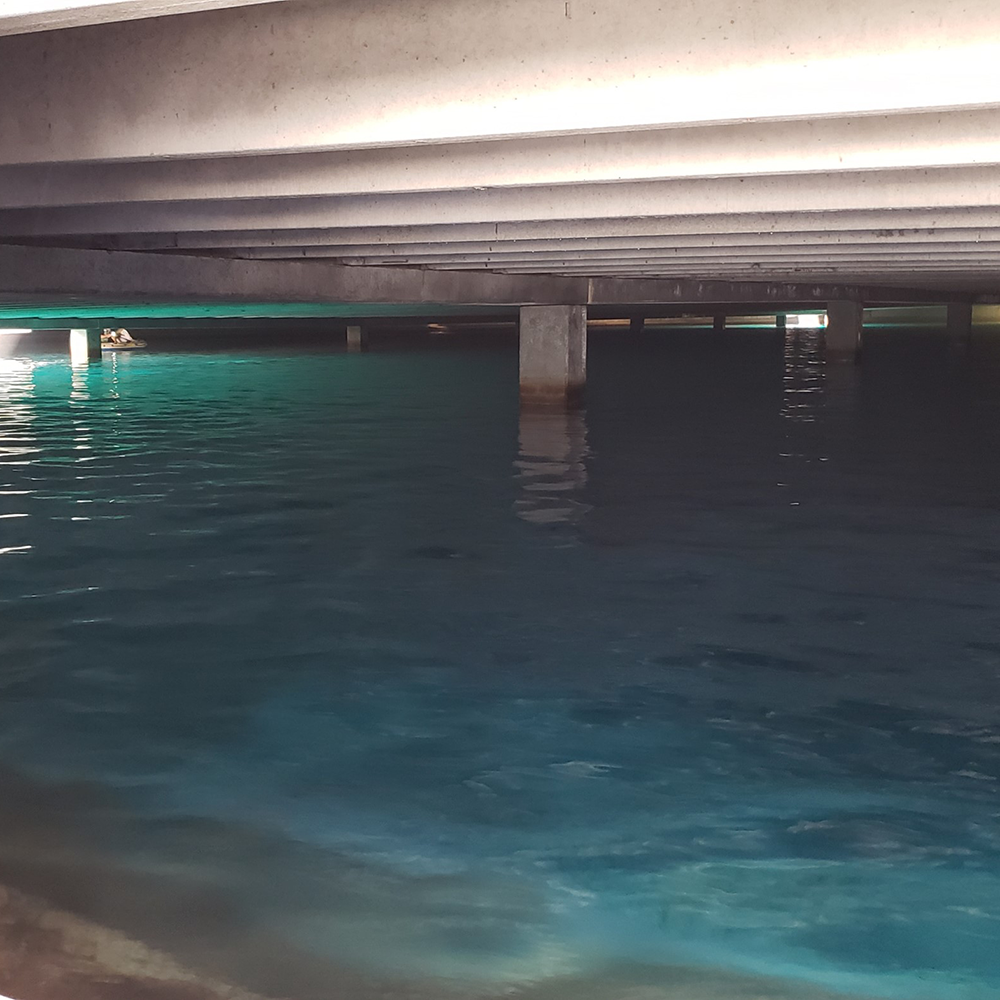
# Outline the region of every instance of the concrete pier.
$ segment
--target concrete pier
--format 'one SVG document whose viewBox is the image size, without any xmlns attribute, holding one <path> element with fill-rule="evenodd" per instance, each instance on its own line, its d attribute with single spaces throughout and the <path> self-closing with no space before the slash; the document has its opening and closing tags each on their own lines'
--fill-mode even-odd
<svg viewBox="0 0 1000 1000">
<path fill-rule="evenodd" d="M 630 333 L 634 335 L 643 333 L 645 326 L 645 317 L 641 316 L 634 316 L 630 318 Z"/>
<path fill-rule="evenodd" d="M 785 331 L 787 327 L 786 313 L 778 313 L 775 318 L 775 328 L 779 331 Z"/>
<path fill-rule="evenodd" d="M 570 407 L 580 400 L 586 379 L 587 309 L 581 306 L 525 306 L 520 309 L 520 397 L 523 406 Z"/>
<path fill-rule="evenodd" d="M 713 318 L 713 331 L 718 333 L 724 331 L 726 327 L 726 318 L 725 314 L 716 314 Z"/>
<path fill-rule="evenodd" d="M 835 300 L 827 304 L 827 325 L 825 333 L 826 356 L 828 360 L 857 361 L 860 355 L 862 343 L 863 317 L 863 307 L 861 302 L 853 300 Z"/>
<path fill-rule="evenodd" d="M 946 328 L 948 336 L 957 341 L 966 341 L 972 336 L 973 305 L 969 302 L 950 302 L 947 306 L 947 315 Z"/>
<path fill-rule="evenodd" d="M 95 361 L 100 361 L 102 357 L 101 344 L 101 330 L 97 328 L 70 329 L 69 336 L 70 355 L 72 364 L 85 364 Z"/>
<path fill-rule="evenodd" d="M 360 324 L 347 325 L 346 332 L 346 339 L 348 351 L 353 352 L 361 352 L 367 347 L 367 339 L 366 332 Z"/>
</svg>

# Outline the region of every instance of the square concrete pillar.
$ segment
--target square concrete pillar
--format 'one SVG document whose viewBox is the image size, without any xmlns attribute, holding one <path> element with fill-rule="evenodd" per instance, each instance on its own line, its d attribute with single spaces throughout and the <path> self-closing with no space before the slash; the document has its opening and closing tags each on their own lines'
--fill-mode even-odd
<svg viewBox="0 0 1000 1000">
<path fill-rule="evenodd" d="M 634 335 L 643 333 L 645 325 L 645 317 L 641 316 L 634 316 L 630 318 L 630 333 Z"/>
<path fill-rule="evenodd" d="M 581 398 L 586 378 L 586 353 L 587 323 L 585 306 L 523 306 L 520 310 L 520 398 L 524 405 L 571 406 Z"/>
<path fill-rule="evenodd" d="M 827 303 L 827 325 L 825 331 L 825 352 L 828 360 L 856 361 L 859 357 L 862 343 L 863 317 L 863 307 L 860 302 L 852 300 L 838 300 Z"/>
<path fill-rule="evenodd" d="M 946 328 L 948 336 L 957 340 L 965 340 L 971 337 L 972 331 L 973 308 L 972 303 L 964 302 L 950 302 L 947 306 L 947 319 Z"/>
<path fill-rule="evenodd" d="M 726 327 L 726 314 L 717 314 L 713 316 L 713 332 L 723 332 Z"/>
<path fill-rule="evenodd" d="M 778 313 L 775 318 L 775 329 L 784 332 L 787 328 L 786 314 L 782 313 Z"/>
<path fill-rule="evenodd" d="M 364 350 L 367 344 L 367 339 L 366 334 L 363 328 L 359 323 L 354 325 L 348 325 L 346 329 L 346 337 L 348 350 L 352 352 L 358 352 Z"/>
<path fill-rule="evenodd" d="M 85 364 L 102 359 L 101 343 L 101 331 L 98 327 L 90 329 L 71 329 L 69 335 L 69 343 L 71 361 L 72 365 Z"/>
</svg>

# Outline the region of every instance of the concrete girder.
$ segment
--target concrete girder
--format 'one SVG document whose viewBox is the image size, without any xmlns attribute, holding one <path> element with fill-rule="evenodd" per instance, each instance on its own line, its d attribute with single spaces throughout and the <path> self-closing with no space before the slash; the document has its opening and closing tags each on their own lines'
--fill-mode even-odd
<svg viewBox="0 0 1000 1000">
<path fill-rule="evenodd" d="M 939 0 L 872 3 L 866 0 L 813 5 L 803 18 L 800 0 L 771 0 L 766 4 L 737 4 L 730 0 L 590 0 L 586 6 L 542 0 L 430 0 L 415 7 L 390 0 L 302 0 L 159 19 L 119 23 L 0 39 L 0 93 L 20 95 L 0 106 L 0 163 L 34 163 L 299 151 L 427 143 L 464 139 L 637 129 L 680 124 L 786 119 L 1000 105 L 993 39 L 1000 35 L 1000 8 L 989 0 L 971 0 L 942 18 Z M 135 71 L 124 88 L 118 74 L 104 71 L 108 52 L 126 53 Z"/>
<path fill-rule="evenodd" d="M 778 280 L 782 275 L 795 274 L 798 280 L 857 281 L 869 283 L 878 280 L 881 275 L 916 275 L 920 272 L 963 274 L 977 277 L 980 283 L 987 279 L 988 288 L 1000 287 L 1000 268 L 995 264 L 986 266 L 980 270 L 972 269 L 966 263 L 910 262 L 888 266 L 881 263 L 867 267 L 852 261 L 841 267 L 825 266 L 821 263 L 811 267 L 803 267 L 785 263 L 772 269 L 764 269 L 745 262 L 721 263 L 706 267 L 695 267 L 690 264 L 652 263 L 635 262 L 630 265 L 607 261 L 584 264 L 571 264 L 552 269 L 546 273 L 568 275 L 618 275 L 627 276 L 639 273 L 650 273 L 690 278 L 700 277 L 706 279 L 716 276 L 727 279 L 735 274 L 746 274 L 751 280 L 764 281 Z M 537 266 L 523 265 L 509 265 L 498 269 L 452 268 L 443 266 L 435 268 L 416 268 L 412 270 L 434 270 L 464 273 L 539 274 Z"/>
<path fill-rule="evenodd" d="M 761 251 L 796 247 L 805 252 L 825 253 L 837 249 L 873 248 L 956 247 L 977 247 L 985 250 L 1000 249 L 1000 229 L 992 230 L 977 229 L 915 234 L 903 240 L 880 237 L 873 233 L 771 234 L 719 237 L 697 237 L 595 238 L 587 240 L 550 240 L 472 241 L 451 243 L 347 244 L 292 246 L 250 246 L 226 248 L 223 252 L 228 256 L 250 259 L 362 259 L 384 257 L 397 263 L 403 258 L 425 264 L 425 258 L 440 256 L 444 259 L 480 259 L 488 255 L 518 252 L 528 254 L 559 251 L 570 254 L 600 251 L 646 251 L 665 250 L 701 252 L 708 254 Z"/>
<path fill-rule="evenodd" d="M 58 29 L 125 20 L 156 17 L 220 8 L 279 2 L 281 0 L 5 0 L 0 9 L 0 36 Z"/>
<path fill-rule="evenodd" d="M 511 240 L 588 240 L 592 238 L 635 238 L 681 236 L 687 238 L 770 237 L 787 234 L 820 238 L 864 230 L 879 238 L 907 237 L 947 229 L 1000 229 L 1000 205 L 973 208 L 846 211 L 835 214 L 819 212 L 716 213 L 701 215 L 571 219 L 536 221 L 401 225 L 313 226 L 302 228 L 287 228 L 180 231 L 174 228 L 140 233 L 115 233 L 96 230 L 83 234 L 52 234 L 40 237 L 21 237 L 43 245 L 65 240 L 61 245 L 118 250 L 198 250 L 277 246 L 288 247 L 332 243 L 354 244 L 410 242 L 455 243 L 472 240 L 499 242 Z"/>
<path fill-rule="evenodd" d="M 991 167 L 965 167 L 934 170 L 855 172 L 777 177 L 726 178 L 520 188 L 416 194 L 239 201 L 88 205 L 59 209 L 11 209 L 0 212 L 0 240 L 26 236 L 206 230 L 408 225 L 486 222 L 511 222 L 620 217 L 702 215 L 730 211 L 737 213 L 819 212 L 832 214 L 870 210 L 989 209 L 996 203 L 996 170 Z"/>
<path fill-rule="evenodd" d="M 657 180 L 986 165 L 1000 164 L 1000 109 L 983 109 L 811 121 L 774 121 L 601 134 L 525 137 L 509 140 L 228 158 L 176 159 L 130 162 L 61 163 L 0 166 L 0 209 L 58 207 L 89 204 L 336 196 L 617 182 L 631 180 Z"/>
<path fill-rule="evenodd" d="M 625 265 L 638 260 L 708 265 L 718 262 L 758 262 L 762 267 L 785 261 L 801 262 L 803 266 L 819 261 L 837 265 L 850 261 L 889 262 L 925 261 L 929 260 L 978 262 L 982 264 L 995 264 L 1000 258 L 1000 243 L 986 246 L 948 244 L 944 246 L 908 246 L 904 244 L 885 247 L 868 245 L 851 247 L 785 247 L 779 246 L 731 249 L 723 248 L 630 249 L 554 250 L 495 253 L 406 254 L 337 258 L 341 263 L 357 266 L 390 266 L 403 265 L 471 267 L 504 267 L 510 265 L 537 265 L 542 269 L 562 264 L 618 261 Z"/>
</svg>

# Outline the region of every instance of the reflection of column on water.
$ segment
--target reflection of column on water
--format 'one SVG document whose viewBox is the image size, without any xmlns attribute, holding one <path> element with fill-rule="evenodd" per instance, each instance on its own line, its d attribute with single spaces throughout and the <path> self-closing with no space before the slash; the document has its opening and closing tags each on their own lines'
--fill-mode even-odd
<svg viewBox="0 0 1000 1000">
<path fill-rule="evenodd" d="M 823 330 L 798 329 L 790 328 L 785 335 L 783 389 L 781 417 L 794 424 L 815 423 L 818 408 L 822 401 L 824 368 L 823 348 Z"/>
<path fill-rule="evenodd" d="M 576 495 L 587 483 L 586 459 L 588 454 L 585 414 L 582 409 L 560 410 L 533 410 L 528 408 L 521 411 L 519 429 L 519 454 L 515 466 L 520 495 L 515 504 L 516 513 L 525 520 L 537 524 L 577 523 L 590 507 Z"/>
</svg>

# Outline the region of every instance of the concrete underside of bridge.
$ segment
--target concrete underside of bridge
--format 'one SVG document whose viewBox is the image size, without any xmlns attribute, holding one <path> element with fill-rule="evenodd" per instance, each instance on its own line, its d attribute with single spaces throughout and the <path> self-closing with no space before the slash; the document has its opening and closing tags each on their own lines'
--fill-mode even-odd
<svg viewBox="0 0 1000 1000">
<path fill-rule="evenodd" d="M 644 316 L 709 306 L 715 313 L 834 306 L 838 330 L 865 305 L 952 302 L 952 330 L 967 328 L 968 305 L 1000 296 L 1000 6 L 981 0 L 943 11 L 937 0 L 820 2 L 709 0 L 497 0 L 269 0 L 13 0 L 0 11 L 0 304 L 7 319 L 85 321 L 194 316 L 350 316 L 515 313 L 522 306 L 586 306 L 592 315 Z"/>
</svg>

